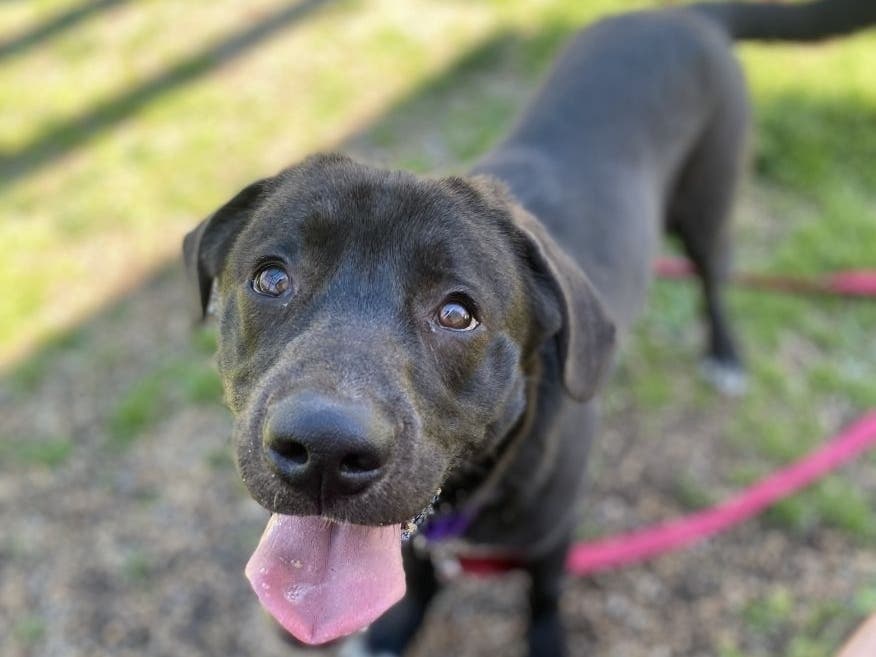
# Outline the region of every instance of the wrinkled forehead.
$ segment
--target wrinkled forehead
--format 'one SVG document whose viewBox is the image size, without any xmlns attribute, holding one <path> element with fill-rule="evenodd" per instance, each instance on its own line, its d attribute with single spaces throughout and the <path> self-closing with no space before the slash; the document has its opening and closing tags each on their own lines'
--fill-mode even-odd
<svg viewBox="0 0 876 657">
<path fill-rule="evenodd" d="M 401 283 L 419 285 L 434 284 L 463 286 L 479 294 L 510 300 L 519 296 L 521 285 L 507 219 L 465 190 L 441 180 L 419 179 L 405 173 L 366 169 L 339 174 L 330 171 L 296 175 L 280 183 L 261 208 L 241 240 L 245 245 L 241 252 L 243 259 L 283 255 L 293 260 L 302 259 L 353 272 L 363 280 L 390 277 Z"/>
</svg>

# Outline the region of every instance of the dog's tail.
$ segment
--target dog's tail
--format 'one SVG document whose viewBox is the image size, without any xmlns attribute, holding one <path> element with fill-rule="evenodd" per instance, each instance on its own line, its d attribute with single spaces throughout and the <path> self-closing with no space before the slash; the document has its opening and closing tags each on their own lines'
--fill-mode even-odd
<svg viewBox="0 0 876 657">
<path fill-rule="evenodd" d="M 722 26 L 734 40 L 764 40 L 813 41 L 846 34 L 876 24 L 876 0 L 815 0 L 801 3 L 751 2 L 706 2 L 690 5 L 690 9 L 703 15 Z"/>
</svg>

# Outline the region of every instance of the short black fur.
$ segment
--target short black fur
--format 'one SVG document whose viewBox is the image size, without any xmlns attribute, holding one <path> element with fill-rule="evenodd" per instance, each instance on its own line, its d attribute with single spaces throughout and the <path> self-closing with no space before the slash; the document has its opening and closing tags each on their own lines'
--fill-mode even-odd
<svg viewBox="0 0 876 657">
<path fill-rule="evenodd" d="M 235 416 L 235 442 L 240 473 L 253 498 L 272 511 L 374 525 L 404 522 L 429 503 L 439 486 L 446 504 L 478 496 L 478 514 L 464 541 L 515 559 L 532 575 L 529 657 L 560 657 L 566 653 L 558 606 L 564 559 L 576 518 L 573 511 L 596 421 L 595 396 L 610 366 L 615 336 L 625 333 L 644 305 L 660 233 L 665 228 L 678 236 L 702 278 L 709 339 L 706 354 L 715 383 L 731 391 L 742 375 L 740 355 L 722 303 L 720 286 L 728 265 L 727 223 L 746 148 L 749 110 L 742 74 L 731 52 L 732 37 L 816 38 L 874 22 L 876 13 L 850 0 L 823 0 L 808 4 L 764 8 L 731 3 L 622 15 L 601 21 L 575 37 L 510 135 L 481 159 L 469 177 L 426 178 L 368 167 L 338 155 L 318 155 L 243 190 L 187 236 L 183 252 L 203 313 L 213 291 L 218 299 L 219 364 L 228 403 Z M 332 486 L 302 488 L 289 484 L 267 456 L 272 418 L 315 396 L 356 412 L 380 437 L 378 466 L 369 471 L 368 485 L 355 495 L 342 495 Z M 404 550 L 409 593 L 372 627 L 361 649 L 367 654 L 401 655 L 419 626 L 439 584 L 428 556 L 409 543 Z M 436 311 L 447 298 L 467 300 L 480 324 L 471 331 L 451 332 L 436 323 Z M 292 290 L 277 299 L 256 293 L 251 280 L 266 261 L 288 269 Z"/>
</svg>

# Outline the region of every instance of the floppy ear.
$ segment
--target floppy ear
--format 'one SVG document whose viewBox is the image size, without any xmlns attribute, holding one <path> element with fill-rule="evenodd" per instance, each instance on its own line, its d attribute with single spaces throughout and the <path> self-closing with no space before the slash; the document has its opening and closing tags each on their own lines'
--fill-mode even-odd
<svg viewBox="0 0 876 657">
<path fill-rule="evenodd" d="M 268 179 L 263 179 L 249 185 L 203 221 L 192 231 L 185 236 L 183 243 L 183 256 L 187 276 L 199 299 L 200 313 L 202 317 L 206 316 L 213 282 L 223 268 L 226 256 L 236 238 L 258 205 L 267 187 Z"/>
<path fill-rule="evenodd" d="M 519 234 L 523 240 L 527 258 L 534 271 L 537 291 L 533 306 L 544 331 L 556 337 L 564 387 L 569 395 L 579 401 L 586 401 L 594 395 L 609 369 L 615 346 L 615 326 L 597 292 L 584 272 L 565 252 L 548 233 L 541 222 L 517 203 L 501 183 L 488 177 L 479 176 L 474 179 L 476 187 L 483 190 L 485 185 L 495 198 L 503 199 Z"/>
<path fill-rule="evenodd" d="M 536 218 L 518 206 L 511 212 L 516 224 L 529 243 L 531 257 L 543 284 L 547 281 L 549 289 L 542 292 L 549 297 L 536 300 L 536 306 L 546 303 L 558 304 L 563 321 L 556 334 L 564 386 L 570 396 L 580 401 L 586 401 L 594 395 L 609 369 L 615 346 L 615 327 L 596 291 L 584 272 L 559 246 Z"/>
</svg>

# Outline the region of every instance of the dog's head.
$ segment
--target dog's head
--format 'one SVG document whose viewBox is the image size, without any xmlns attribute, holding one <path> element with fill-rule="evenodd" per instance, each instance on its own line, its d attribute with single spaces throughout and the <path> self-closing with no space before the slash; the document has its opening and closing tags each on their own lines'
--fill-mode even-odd
<svg viewBox="0 0 876 657">
<path fill-rule="evenodd" d="M 288 596 L 262 600 L 299 638 L 318 643 L 366 624 L 399 595 L 383 590 L 386 603 L 363 616 L 370 601 L 349 602 L 354 581 L 368 578 L 398 539 L 374 526 L 398 526 L 425 508 L 453 469 L 490 451 L 514 426 L 526 409 L 527 372 L 544 345 L 555 345 L 565 387 L 571 396 L 582 401 L 593 395 L 609 356 L 614 331 L 587 279 L 544 232 L 539 223 L 515 204 L 499 184 L 484 178 L 421 179 L 405 173 L 368 168 L 341 156 L 314 156 L 274 177 L 251 184 L 204 221 L 184 241 L 185 260 L 205 313 L 214 286 L 218 295 L 219 365 L 228 404 L 234 414 L 237 463 L 246 486 L 257 502 L 286 519 L 282 534 L 269 539 L 271 555 L 259 562 L 260 596 L 283 586 L 299 591 L 300 571 L 272 577 L 264 573 L 302 563 L 320 541 L 319 568 L 307 590 L 322 590 L 316 608 L 343 609 L 333 621 L 302 619 Z M 331 521 L 332 531 L 320 529 L 304 516 L 320 516 Z M 326 580 L 341 577 L 347 584 L 328 586 Z"/>
<path fill-rule="evenodd" d="M 239 470 L 253 498 L 272 511 L 295 515 L 316 515 L 366 525 L 401 523 L 426 506 L 453 466 L 487 451 L 512 428 L 524 409 L 527 365 L 547 340 L 556 340 L 565 388 L 572 397 L 583 401 L 593 395 L 611 351 L 614 330 L 586 277 L 556 245 L 536 220 L 518 207 L 499 184 L 486 178 L 422 179 L 409 174 L 366 167 L 339 155 L 320 155 L 245 188 L 185 237 L 185 262 L 205 311 L 214 285 L 218 294 L 219 365 L 228 404 L 236 417 L 235 442 Z"/>
</svg>

